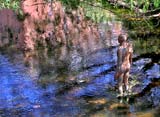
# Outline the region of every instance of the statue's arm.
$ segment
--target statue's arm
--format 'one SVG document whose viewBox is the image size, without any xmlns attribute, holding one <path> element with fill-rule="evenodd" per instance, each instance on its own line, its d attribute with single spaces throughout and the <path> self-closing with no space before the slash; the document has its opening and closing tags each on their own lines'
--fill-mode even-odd
<svg viewBox="0 0 160 117">
<path fill-rule="evenodd" d="M 133 48 L 132 44 L 130 44 L 129 49 L 130 56 L 129 57 L 130 64 L 132 64 L 132 60 L 133 52 Z"/>
<path fill-rule="evenodd" d="M 132 64 L 132 59 L 133 53 L 130 53 L 130 57 L 129 58 L 130 64 Z"/>
<path fill-rule="evenodd" d="M 121 64 L 122 57 L 120 49 L 118 47 L 117 54 L 117 65 L 116 72 L 114 76 L 114 78 L 116 81 L 119 77 L 119 71 L 121 68 L 121 66 L 122 62 Z"/>
</svg>

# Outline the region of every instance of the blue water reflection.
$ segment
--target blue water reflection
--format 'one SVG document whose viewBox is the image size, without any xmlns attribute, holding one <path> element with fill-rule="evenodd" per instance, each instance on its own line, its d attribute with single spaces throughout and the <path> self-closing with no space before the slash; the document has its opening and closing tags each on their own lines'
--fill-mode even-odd
<svg viewBox="0 0 160 117">
<path fill-rule="evenodd" d="M 14 108 L 19 105 L 20 105 L 23 107 L 31 107 L 36 104 L 40 103 L 41 97 L 43 93 L 43 90 L 40 89 L 27 73 L 24 72 L 26 68 L 22 65 L 15 65 L 9 62 L 9 61 L 7 58 L 7 57 L 0 55 L 0 85 L 0 99 L 1 105 L 0 103 L 0 108 Z"/>
</svg>

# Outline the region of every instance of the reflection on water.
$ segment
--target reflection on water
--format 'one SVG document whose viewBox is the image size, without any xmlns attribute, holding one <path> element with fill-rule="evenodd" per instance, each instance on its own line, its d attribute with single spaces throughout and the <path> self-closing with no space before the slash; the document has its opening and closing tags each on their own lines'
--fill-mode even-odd
<svg viewBox="0 0 160 117">
<path fill-rule="evenodd" d="M 7 58 L 6 57 L 1 55 L 0 58 L 0 66 L 1 80 L 0 78 L 1 86 L 0 96 L 1 102 L 0 107 L 1 109 L 6 108 L 16 108 L 16 106 L 21 106 L 25 108 L 31 107 L 30 106 L 31 103 L 35 103 L 35 104 L 39 102 L 39 97 L 41 94 L 41 92 L 35 90 L 38 88 L 33 81 L 32 81 L 30 76 L 28 75 L 27 75 L 25 67 L 20 65 L 15 65 L 9 62 Z"/>
<path fill-rule="evenodd" d="M 89 116 L 93 117 L 106 116 L 153 116 L 159 114 L 158 112 L 160 99 L 159 88 L 159 71 L 160 65 L 154 61 L 151 56 L 145 56 L 147 52 L 150 42 L 154 45 L 153 50 L 148 53 L 160 50 L 153 40 L 141 45 L 138 41 L 134 41 L 136 57 L 131 71 L 132 75 L 131 79 L 133 87 L 133 92 L 137 93 L 139 90 L 139 93 L 144 92 L 144 94 L 136 97 L 117 99 L 116 97 L 115 82 L 113 78 L 116 63 L 117 37 L 120 32 L 124 32 L 124 30 L 121 22 L 111 22 L 101 24 L 100 23 L 99 28 L 101 35 L 100 39 L 93 37 L 92 32 L 90 28 L 84 29 L 72 45 L 58 47 L 51 51 L 47 48 L 38 50 L 32 53 L 25 53 L 24 57 L 20 54 L 15 54 L 12 58 L 4 54 L 0 54 L 0 116 L 41 116 L 69 117 L 74 116 Z M 144 67 L 149 63 L 153 63 L 151 67 L 143 71 Z M 138 52 L 143 49 L 137 49 L 137 47 L 141 48 L 142 47 L 146 49 L 143 52 L 144 56 L 140 56 L 142 53 Z M 108 30 L 104 27 L 110 28 Z M 154 55 L 158 57 L 158 54 Z"/>
</svg>

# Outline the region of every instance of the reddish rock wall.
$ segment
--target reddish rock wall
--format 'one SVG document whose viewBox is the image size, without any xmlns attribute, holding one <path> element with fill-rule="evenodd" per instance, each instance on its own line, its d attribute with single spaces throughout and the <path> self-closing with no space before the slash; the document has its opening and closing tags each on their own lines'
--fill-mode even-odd
<svg viewBox="0 0 160 117">
<path fill-rule="evenodd" d="M 98 38 L 98 34 L 97 30 L 92 26 L 87 25 L 92 23 L 84 20 L 83 9 L 79 9 L 75 11 L 73 11 L 69 14 L 66 14 L 63 7 L 60 2 L 47 3 L 42 0 L 26 0 L 22 2 L 22 9 L 26 15 L 24 22 L 23 29 L 24 27 L 24 37 L 25 35 L 24 42 L 25 46 L 27 50 L 29 49 L 34 50 L 37 44 L 37 42 L 45 46 L 49 43 L 51 46 L 55 46 L 58 44 L 67 44 L 68 46 L 72 45 L 75 46 L 79 44 L 80 44 L 80 42 L 84 40 L 84 41 L 88 38 Z"/>
<path fill-rule="evenodd" d="M 21 2 L 21 6 L 23 13 L 24 11 L 25 18 L 23 22 L 21 23 L 17 18 L 15 13 L 11 10 L 9 10 L 5 9 L 0 11 L 0 17 L 1 15 L 0 24 L 0 46 L 8 45 L 11 41 L 12 42 L 16 43 L 21 49 L 26 50 L 33 50 L 38 46 L 40 45 L 44 47 L 50 45 L 48 46 L 54 47 L 57 45 L 61 44 L 65 44 L 68 46 L 78 46 L 82 48 L 83 49 L 87 49 L 87 48 L 97 44 L 96 42 L 99 38 L 99 34 L 97 29 L 93 24 L 91 21 L 85 21 L 83 13 L 83 9 L 80 9 L 72 11 L 68 13 L 65 13 L 64 8 L 61 3 L 57 1 L 52 3 L 48 3 L 43 0 L 25 0 Z"/>
<path fill-rule="evenodd" d="M 0 47 L 2 47 L 8 45 L 12 43 L 13 45 L 13 43 L 19 45 L 20 45 L 21 41 L 20 41 L 23 34 L 21 33 L 22 31 L 22 24 L 19 20 L 18 22 L 17 16 L 12 10 L 6 9 L 2 9 L 4 10 L 0 10 Z"/>
</svg>

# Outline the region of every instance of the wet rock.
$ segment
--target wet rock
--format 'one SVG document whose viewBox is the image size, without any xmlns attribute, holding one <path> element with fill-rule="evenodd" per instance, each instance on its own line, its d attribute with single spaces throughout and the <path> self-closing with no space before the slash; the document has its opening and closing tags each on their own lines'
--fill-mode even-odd
<svg viewBox="0 0 160 117">
<path fill-rule="evenodd" d="M 151 91 L 150 97 L 149 95 L 148 100 L 152 102 L 155 107 L 160 107 L 160 86 L 155 88 L 154 87 Z"/>
<path fill-rule="evenodd" d="M 150 69 L 146 71 L 146 73 L 149 79 L 150 78 L 160 78 L 160 65 L 155 63 L 153 67 Z"/>
<path fill-rule="evenodd" d="M 145 113 L 141 112 L 138 113 L 133 115 L 134 116 L 135 115 L 137 117 L 154 117 L 155 115 L 153 113 L 149 112 Z"/>
<path fill-rule="evenodd" d="M 101 48 L 103 49 L 99 49 L 88 54 L 88 56 L 86 56 L 86 58 L 84 62 L 84 68 L 90 68 L 94 67 L 93 68 L 97 66 L 97 67 L 100 66 L 104 64 L 113 64 L 117 62 L 115 62 L 116 60 L 116 56 L 117 58 L 116 53 L 116 49 L 115 49 Z"/>
<path fill-rule="evenodd" d="M 111 110 L 118 109 L 119 108 L 128 109 L 130 107 L 128 105 L 121 103 L 114 103 L 110 105 L 109 108 Z"/>
<path fill-rule="evenodd" d="M 71 62 L 70 67 L 71 72 L 72 71 L 76 71 L 80 69 L 81 67 L 82 69 L 82 56 L 76 51 L 78 50 L 73 50 L 71 53 L 71 55 L 70 64 Z"/>
<path fill-rule="evenodd" d="M 104 104 L 108 101 L 107 100 L 103 98 L 101 99 L 90 100 L 87 102 L 94 104 Z"/>
<path fill-rule="evenodd" d="M 152 61 L 151 60 L 150 58 L 143 58 L 138 60 L 137 60 L 132 64 L 136 67 L 133 68 L 137 68 L 133 71 L 138 71 L 142 70 L 145 65 L 146 64 Z M 133 60 L 134 60 L 134 59 L 133 58 Z"/>
</svg>

